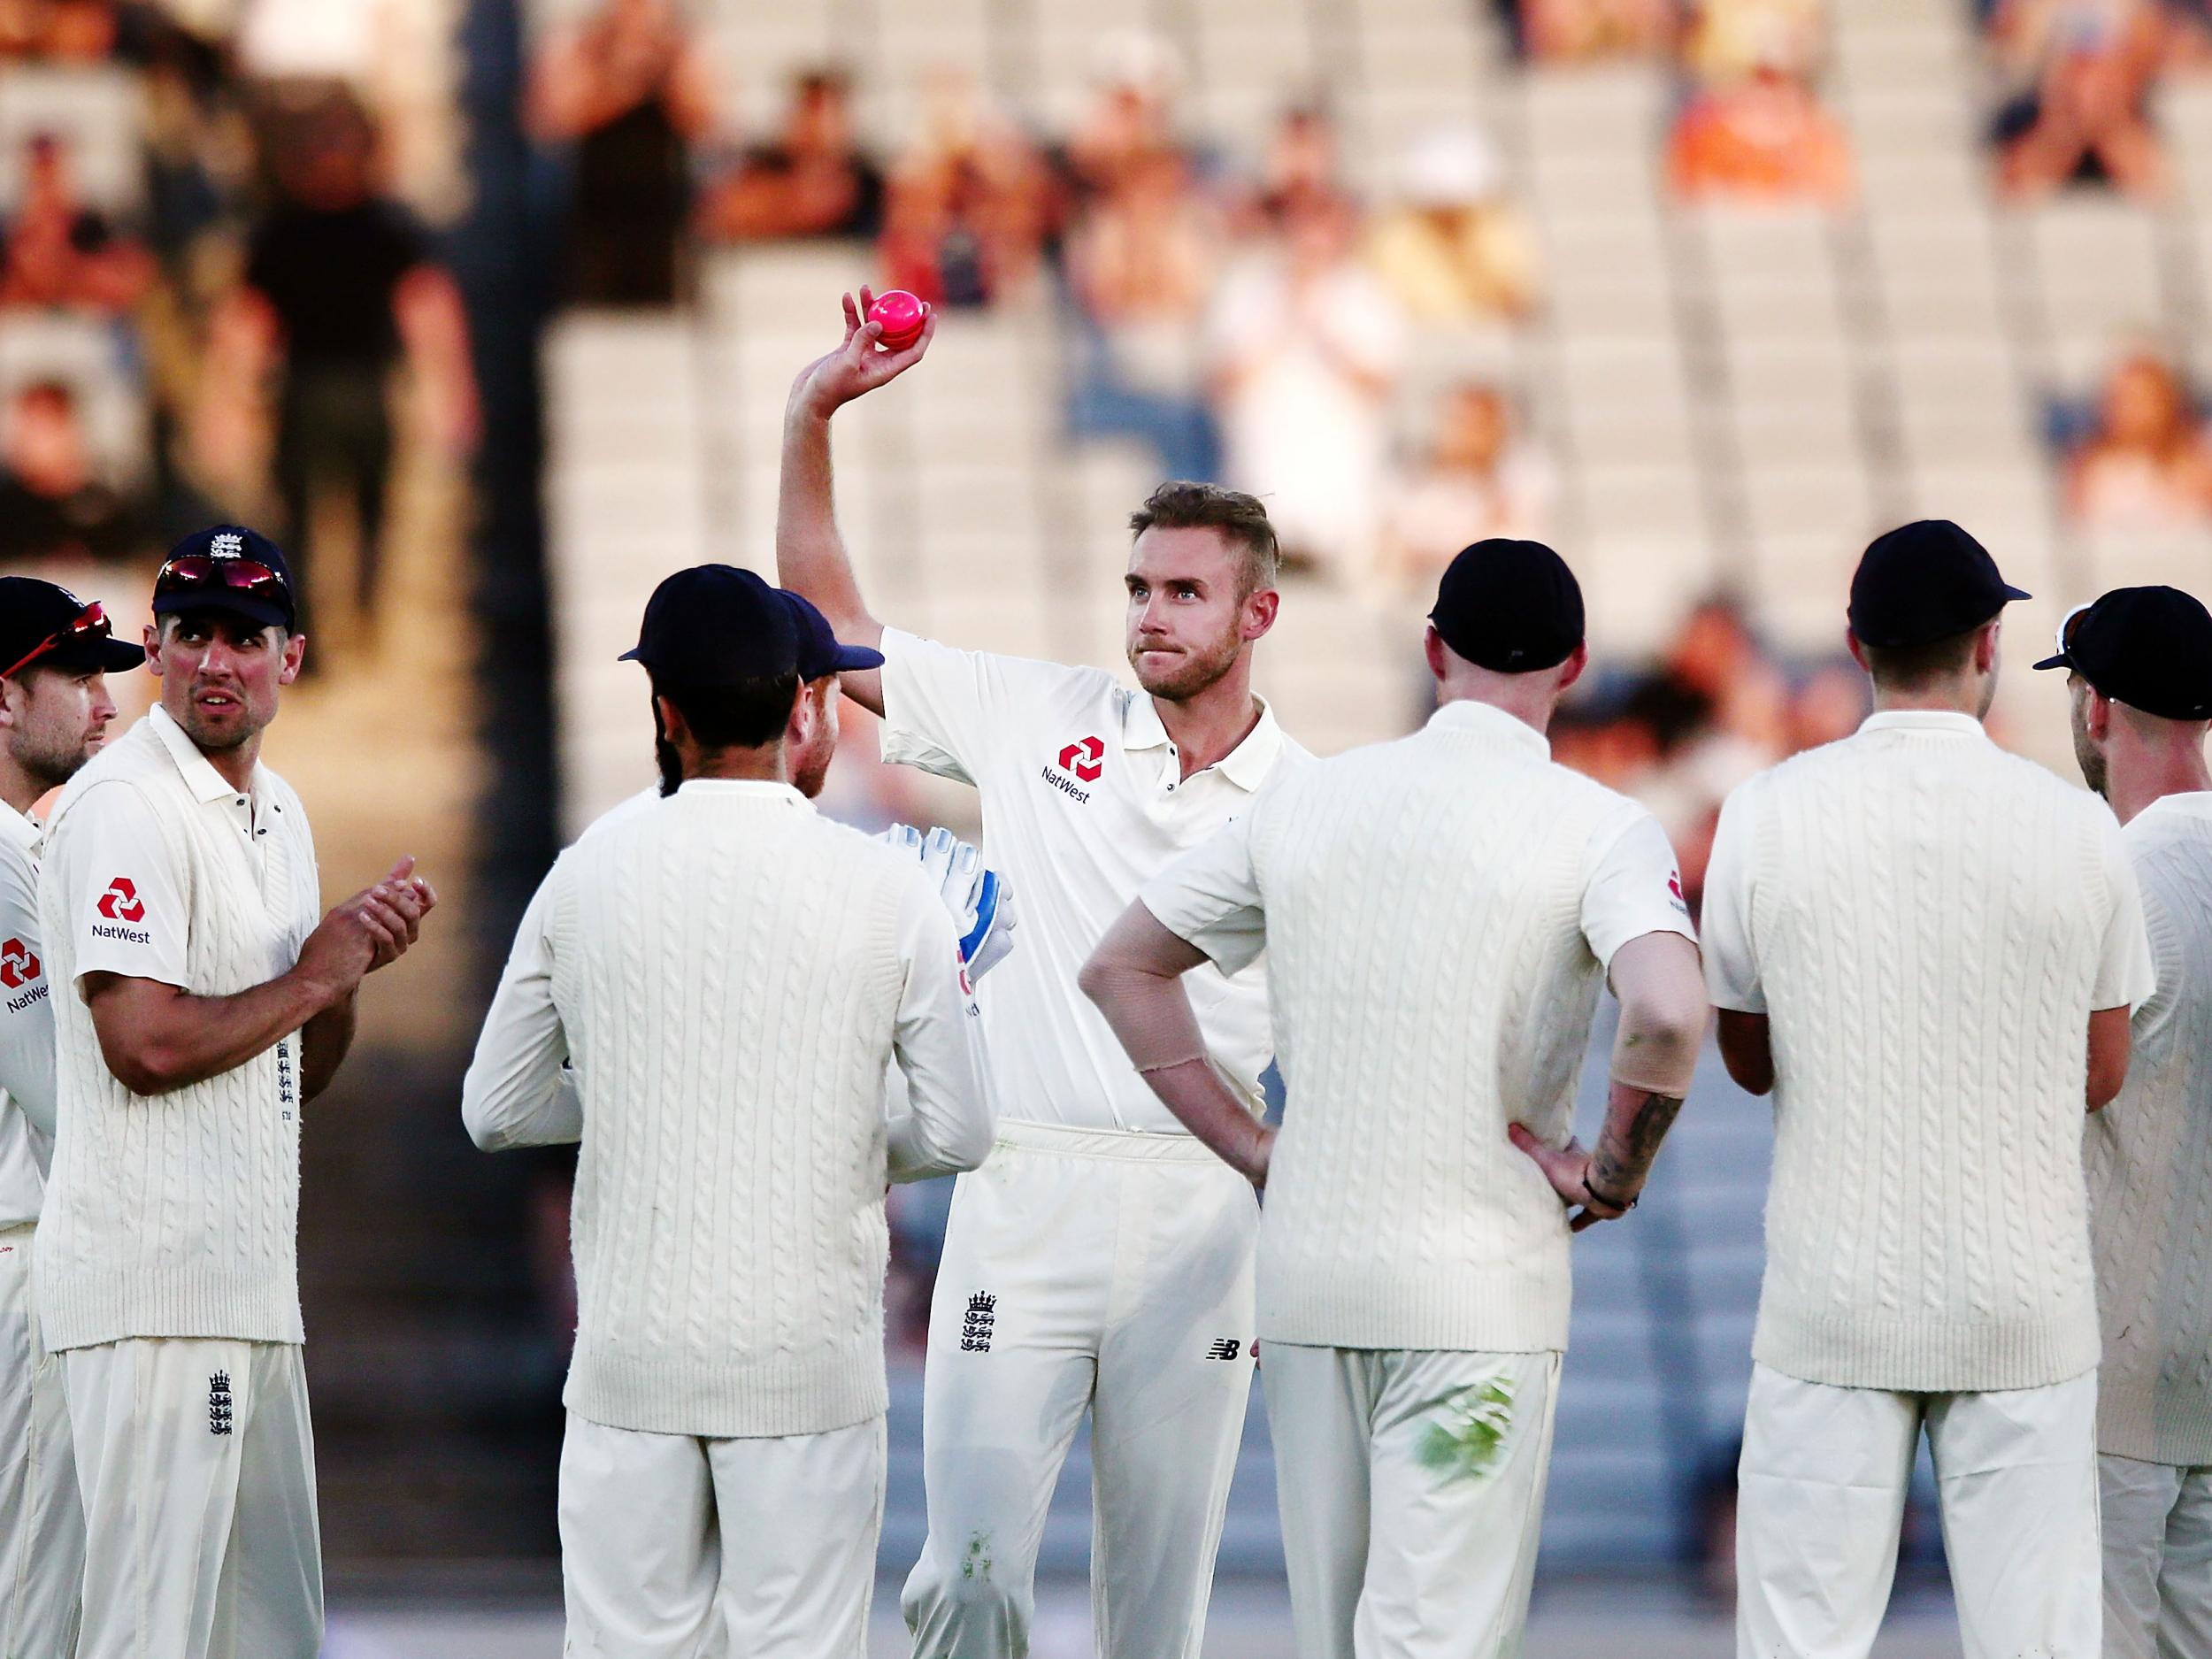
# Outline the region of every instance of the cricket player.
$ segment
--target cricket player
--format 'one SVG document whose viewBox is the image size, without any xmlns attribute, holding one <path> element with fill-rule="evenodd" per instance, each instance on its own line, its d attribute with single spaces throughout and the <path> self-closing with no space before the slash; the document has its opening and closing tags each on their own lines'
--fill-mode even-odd
<svg viewBox="0 0 2212 1659">
<path fill-rule="evenodd" d="M 1201 848 L 1148 882 L 1085 968 L 1082 980 L 1161 1102 L 1242 1177 L 1268 1189 L 1259 1241 L 1258 1324 L 1300 1659 L 1440 1659 L 1517 1653 L 1528 1608 L 1570 1300 L 1569 1232 L 1627 1212 L 1687 1089 L 1707 1017 L 1696 949 L 1671 846 L 1647 810 L 1551 759 L 1545 733 L 1560 695 L 1586 665 L 1581 591 L 1557 553 L 1532 541 L 1488 540 L 1463 550 L 1443 575 L 1424 645 L 1440 707 L 1420 733 L 1302 768 Z M 1234 972 L 1265 949 L 1288 1109 L 1281 1133 L 1255 1123 L 1209 1061 L 1182 977 L 1208 961 Z M 1601 980 L 1608 976 L 1623 1005 L 1606 1124 L 1594 1153 L 1571 1139 L 1572 1109 Z"/>
<path fill-rule="evenodd" d="M 1885 534 L 1868 547 L 1850 587 L 1848 645 L 1872 680 L 1876 710 L 1855 733 L 1747 780 L 1724 803 L 1703 892 L 1706 967 L 1727 1068 L 1747 1090 L 1775 1096 L 1776 1146 L 1738 1505 L 1739 1650 L 1743 1659 L 1856 1659 L 1870 1650 L 1888 1598 L 1916 1440 L 1928 1435 L 1966 1659 L 2095 1659 L 2100 1620 L 2095 1424 L 2099 1345 L 2081 1148 L 2083 1118 L 2116 1096 L 2128 1064 L 2130 1010 L 2149 994 L 2153 972 L 2136 880 L 2117 824 L 2103 803 L 1993 745 L 1982 727 L 1997 681 L 2001 608 L 2017 597 L 1985 549 L 1955 523 L 1923 520 Z"/>
<path fill-rule="evenodd" d="M 1093 1597 L 1099 1659 L 1195 1659 L 1249 1387 L 1255 1195 L 1157 1102 L 1075 985 L 1083 961 L 1145 879 L 1247 809 L 1269 780 L 1306 758 L 1250 688 L 1252 651 L 1278 611 L 1276 537 L 1256 499 L 1202 484 L 1163 485 L 1133 518 L 1125 636 L 1140 692 L 1103 672 L 952 649 L 881 625 L 863 602 L 833 518 L 829 428 L 833 411 L 919 362 L 936 325 L 907 350 L 879 352 L 867 291 L 845 302 L 845 342 L 799 374 L 787 411 L 778 536 L 779 579 L 821 608 L 843 638 L 880 649 L 883 668 L 845 677 L 846 693 L 881 716 L 884 757 L 973 784 L 980 791 L 987 858 L 1019 888 L 1023 944 L 987 987 L 982 1014 L 1003 1112 L 991 1160 L 956 1190 L 931 1318 L 923 1432 L 930 1536 L 902 1598 L 922 1659 L 1012 1659 L 1028 1649 L 1036 1554 L 1050 1496 L 1080 1419 L 1090 1413 L 1094 1502 Z M 1211 1054 L 1256 1117 L 1271 1049 L 1263 973 L 1206 971 L 1194 993 Z"/>
<path fill-rule="evenodd" d="M 296 1249 L 301 1111 L 329 1082 L 350 1043 L 359 981 L 409 949 L 435 895 L 403 859 L 384 880 L 321 917 L 313 842 L 297 795 L 258 761 L 261 739 L 303 658 L 287 565 L 274 543 L 239 526 L 217 526 L 179 544 L 156 577 L 146 660 L 162 683 L 159 705 L 74 775 L 51 814 L 38 907 L 54 996 L 59 1125 L 33 1279 L 46 1347 L 60 1356 L 86 1528 L 81 1659 L 313 1659 L 322 1639 L 323 1598 Z"/>
<path fill-rule="evenodd" d="M 0 582 L 0 1655 L 72 1654 L 76 1641 L 83 1558 L 82 1522 L 59 1361 L 43 1351 L 30 1279 L 39 1213 L 55 1129 L 54 1031 L 35 892 L 42 827 L 29 816 L 36 802 L 73 776 L 102 745 L 117 711 L 104 677 L 142 664 L 143 649 L 115 639 L 104 610 L 50 582 L 10 576 Z"/>
<path fill-rule="evenodd" d="M 2090 1121 L 2086 1140 L 2092 1240 L 2103 1336 L 2097 1421 L 2103 1552 L 2104 1659 L 2200 1659 L 2212 1653 L 2212 774 L 2204 752 L 2212 709 L 2212 617 L 2197 599 L 2169 587 L 2116 589 L 2066 618 L 2055 654 L 2035 666 L 2068 669 L 2075 750 L 2087 783 L 2114 808 L 2138 878 L 2156 969 L 2156 990 L 2132 1018 L 2132 1062 L 2119 1096 Z"/>
<path fill-rule="evenodd" d="M 837 741 L 837 673 L 879 664 L 877 653 L 835 643 L 814 655 L 786 597 L 749 572 L 712 565 L 675 573 L 655 589 L 634 651 L 650 679 L 666 797 L 602 824 L 559 858 L 526 913 L 464 1086 L 464 1119 L 486 1148 L 581 1140 L 572 1225 L 580 1305 L 558 1498 L 570 1655 L 617 1659 L 688 1659 L 703 1652 L 845 1659 L 864 1650 L 886 1475 L 882 1294 L 887 1258 L 885 1183 L 975 1167 L 990 1147 L 994 1107 L 953 919 L 914 857 L 818 816 L 812 805 Z M 887 1116 L 882 1079 L 895 1059 L 908 1086 L 902 1111 Z"/>
</svg>

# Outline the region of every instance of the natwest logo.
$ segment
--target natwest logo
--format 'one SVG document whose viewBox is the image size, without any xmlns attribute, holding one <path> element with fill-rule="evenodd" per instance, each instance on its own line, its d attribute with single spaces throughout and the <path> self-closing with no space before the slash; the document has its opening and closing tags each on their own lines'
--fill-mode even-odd
<svg viewBox="0 0 2212 1659">
<path fill-rule="evenodd" d="M 11 938 L 0 945 L 0 985 L 11 990 L 19 990 L 39 977 L 42 971 L 41 961 L 20 939 Z"/>
<path fill-rule="evenodd" d="M 1084 782 L 1095 782 L 1102 774 L 1104 747 L 1102 741 L 1097 736 L 1088 736 L 1063 749 L 1058 757 L 1059 766 Z"/>
<path fill-rule="evenodd" d="M 134 882 L 128 878 L 115 878 L 97 902 L 96 907 L 100 914 L 111 920 L 136 923 L 144 919 L 144 904 L 138 897 Z"/>
</svg>

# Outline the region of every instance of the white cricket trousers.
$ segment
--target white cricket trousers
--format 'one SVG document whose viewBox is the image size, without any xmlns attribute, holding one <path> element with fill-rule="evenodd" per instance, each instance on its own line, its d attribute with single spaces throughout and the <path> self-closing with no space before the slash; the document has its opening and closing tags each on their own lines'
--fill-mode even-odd
<svg viewBox="0 0 2212 1659">
<path fill-rule="evenodd" d="M 1559 1353 L 1348 1349 L 1267 1342 L 1260 1364 L 1273 1448 L 1297 1659 L 1495 1659 L 1517 1654 L 1527 1617 L 1553 1432 L 1561 1359 Z"/>
<path fill-rule="evenodd" d="M 1937 1478 L 1942 1531 L 1966 1659 L 2098 1659 L 2100 1638 L 2100 1543 L 2094 1432 L 2096 1372 L 2046 1386 L 2005 1391 L 1923 1394 L 1839 1386 L 1795 1379 L 1755 1364 L 1740 1465 L 1737 1528 L 1739 1659 L 1864 1659 L 1888 1605 L 1916 1441 L 1924 1425 Z"/>
<path fill-rule="evenodd" d="M 785 1437 L 705 1438 L 625 1430 L 569 1413 L 560 1464 L 558 1507 L 569 1659 L 860 1659 L 864 1653 L 885 1486 L 885 1418 L 831 1431 Z"/>
<path fill-rule="evenodd" d="M 930 1535 L 901 1597 L 918 1659 L 1018 1659 L 1028 1651 L 1036 1560 L 1048 1503 L 1085 1408 L 1091 1409 L 1094 1499 L 1092 1593 L 1096 1659 L 1198 1659 L 1226 1498 L 1250 1392 L 1256 1198 L 1248 1182 L 1187 1135 L 1084 1132 L 1002 1121 L 998 1144 L 982 1167 L 958 1179 L 933 1304 L 925 1394 L 925 1475 Z"/>
<path fill-rule="evenodd" d="M 61 1356 L 86 1522 L 83 1626 L 77 1659 L 315 1659 L 323 1637 L 324 1603 L 311 1435 L 302 1349 L 297 1345 L 203 1339 L 134 1339 L 67 1351 Z"/>
<path fill-rule="evenodd" d="M 2169 1465 L 2104 1454 L 2099 1459 L 2103 1537 L 2104 1659 L 2204 1659 L 2212 1654 L 2212 1468 Z"/>
<path fill-rule="evenodd" d="M 0 1655 L 72 1655 L 76 1642 L 83 1571 L 83 1527 L 59 1357 L 43 1354 L 30 1285 L 35 1225 L 0 1230 Z"/>
</svg>

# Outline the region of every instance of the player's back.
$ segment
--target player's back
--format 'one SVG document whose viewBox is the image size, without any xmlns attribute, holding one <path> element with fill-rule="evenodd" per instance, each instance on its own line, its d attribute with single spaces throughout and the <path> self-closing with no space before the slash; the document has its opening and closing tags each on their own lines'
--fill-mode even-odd
<svg viewBox="0 0 2212 1659">
<path fill-rule="evenodd" d="M 701 781 L 569 849 L 551 888 L 548 923 L 554 955 L 553 992 L 577 1071 L 584 1126 L 572 1228 L 580 1289 L 580 1334 L 569 1397 L 575 1409 L 602 1390 L 621 1394 L 626 1422 L 649 1428 L 639 1394 L 665 1394 L 670 1432 L 763 1432 L 780 1401 L 818 1396 L 826 1415 L 849 1424 L 881 1408 L 881 1287 L 887 1256 L 883 1087 L 904 979 L 900 947 L 901 903 L 920 876 L 911 862 L 820 816 L 794 791 L 778 785 Z"/>
<path fill-rule="evenodd" d="M 1871 1386 L 1986 1388 L 2094 1360 L 2081 1152 L 2088 1016 L 2123 908 L 2114 868 L 2117 831 L 2102 803 L 1994 745 L 1968 715 L 1914 711 L 1875 716 L 1856 735 L 1797 757 L 1745 785 L 1729 802 L 1721 836 L 1739 843 L 1749 885 L 1747 926 L 1770 1027 L 1778 1136 L 1757 1356 L 1790 1374 Z"/>
<path fill-rule="evenodd" d="M 1601 974 L 1582 926 L 1590 857 L 1645 814 L 1631 802 L 1551 761 L 1541 735 L 1496 709 L 1456 703 L 1415 735 L 1312 764 L 1283 780 L 1254 810 L 1252 864 L 1263 902 L 1278 1052 L 1288 1097 L 1285 1129 L 1271 1162 L 1262 1238 L 1262 1337 L 1354 1345 L 1371 1323 L 1374 1346 L 1513 1348 L 1563 1344 L 1568 1268 L 1563 1211 L 1537 1168 L 1509 1143 L 1506 1125 L 1518 1120 L 1554 1141 L 1564 1137 Z M 1293 1304 L 1314 1311 L 1312 1337 Z"/>
</svg>

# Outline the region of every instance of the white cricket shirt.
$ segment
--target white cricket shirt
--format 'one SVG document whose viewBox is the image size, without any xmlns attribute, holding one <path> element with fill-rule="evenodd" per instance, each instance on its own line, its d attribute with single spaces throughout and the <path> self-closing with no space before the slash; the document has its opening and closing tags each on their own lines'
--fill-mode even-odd
<svg viewBox="0 0 2212 1659">
<path fill-rule="evenodd" d="M 42 832 L 34 821 L 0 801 L 0 1231 L 36 1221 L 39 1215 L 54 1125 L 55 1096 L 53 1014 L 36 908 L 37 853 Z"/>
<path fill-rule="evenodd" d="M 884 758 L 974 785 L 981 796 L 986 863 L 1012 879 L 1019 909 L 1018 944 L 979 989 L 990 1056 L 1004 1117 L 1087 1130 L 1187 1133 L 1135 1071 L 1106 1023 L 1076 985 L 1081 966 L 1146 880 L 1246 810 L 1263 786 L 1311 757 L 1280 729 L 1264 703 L 1256 727 L 1222 761 L 1188 777 L 1148 695 L 1123 687 L 1106 671 L 961 650 L 887 627 L 883 635 Z M 1203 966 L 1185 978 L 1211 1059 L 1259 1110 L 1261 1076 L 1273 1055 L 1263 966 L 1256 963 L 1230 976 Z"/>
<path fill-rule="evenodd" d="M 1232 971 L 1266 951 L 1287 1110 L 1270 1168 L 1258 1245 L 1257 1334 L 1263 1341 L 1361 1348 L 1533 1351 L 1566 1346 L 1570 1282 L 1567 1211 L 1538 1167 L 1508 1141 L 1511 1123 L 1563 1146 L 1602 975 L 1623 944 L 1654 932 L 1694 938 L 1671 844 L 1647 810 L 1552 760 L 1544 735 L 1502 710 L 1464 700 L 1440 708 L 1420 733 L 1302 767 L 1215 838 L 1143 886 L 1141 901 L 1165 926 Z"/>
<path fill-rule="evenodd" d="M 1889 710 L 1870 716 L 1855 735 L 1789 759 L 1739 787 L 1724 804 L 1709 866 L 1702 920 L 1709 992 L 1719 1008 L 1768 1015 L 1774 1062 L 1775 1163 L 1766 1215 L 1767 1259 L 1753 1356 L 1770 1368 L 1805 1381 L 1912 1392 L 2001 1391 L 2060 1383 L 2096 1365 L 2099 1350 L 2082 1158 L 2088 1015 L 2147 997 L 2154 982 L 2137 882 L 2114 816 L 2097 797 L 1997 747 L 1965 713 Z"/>
<path fill-rule="evenodd" d="M 2140 880 L 2146 919 L 2157 967 L 2157 990 L 2133 1014 L 2131 1061 L 2122 1093 L 2089 1121 L 2085 1141 L 2103 1348 L 2099 1378 L 2099 1449 L 2132 1459 L 2192 1467 L 2212 1464 L 2212 792 L 2164 796 L 2137 815 L 2121 832 Z"/>
<path fill-rule="evenodd" d="M 175 1336 L 299 1343 L 303 1339 L 296 1263 L 301 1112 L 298 1033 L 222 1074 L 151 1097 L 135 1096 L 109 1071 L 77 981 L 94 971 L 151 979 L 203 996 L 234 995 L 289 972 L 321 912 L 311 831 L 296 794 L 266 766 L 257 765 L 246 790 L 234 789 L 159 706 L 104 748 L 67 785 L 50 822 L 41 876 L 40 914 L 53 979 L 60 1122 L 35 1267 L 46 1342 L 55 1351 L 128 1338 Z"/>
</svg>

